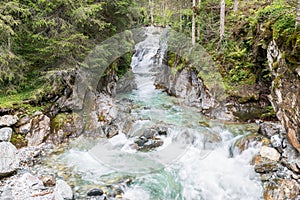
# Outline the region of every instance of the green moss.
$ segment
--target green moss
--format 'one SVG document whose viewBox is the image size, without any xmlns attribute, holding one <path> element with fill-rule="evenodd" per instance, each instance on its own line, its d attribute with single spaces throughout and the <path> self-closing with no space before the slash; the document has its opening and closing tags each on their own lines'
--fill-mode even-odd
<svg viewBox="0 0 300 200">
<path fill-rule="evenodd" d="M 254 94 L 251 95 L 239 98 L 238 101 L 238 102 L 242 104 L 245 103 L 253 101 L 251 102 L 255 101 L 258 101 L 259 100 L 259 96 Z"/>
<path fill-rule="evenodd" d="M 13 133 L 13 135 L 12 133 L 11 143 L 19 149 L 19 148 L 27 146 L 27 140 L 25 139 L 25 135 Z"/>
<path fill-rule="evenodd" d="M 56 115 L 54 119 L 52 121 L 52 127 L 55 128 L 53 129 L 57 131 L 69 120 L 69 116 L 65 113 L 61 113 L 57 115 Z"/>
</svg>

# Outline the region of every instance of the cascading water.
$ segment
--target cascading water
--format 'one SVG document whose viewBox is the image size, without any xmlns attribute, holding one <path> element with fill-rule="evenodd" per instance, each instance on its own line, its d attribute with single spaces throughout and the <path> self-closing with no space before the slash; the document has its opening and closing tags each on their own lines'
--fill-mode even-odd
<svg viewBox="0 0 300 200">
<path fill-rule="evenodd" d="M 129 184 L 119 184 L 123 193 L 123 199 L 138 200 L 162 199 L 171 200 L 175 199 L 196 200 L 252 200 L 262 199 L 262 188 L 259 178 L 249 163 L 253 156 L 258 151 L 254 148 L 250 148 L 238 155 L 230 158 L 229 149 L 230 145 L 240 136 L 251 132 L 257 127 L 252 124 L 225 124 L 221 122 L 209 120 L 200 114 L 196 108 L 189 107 L 181 104 L 178 99 L 169 96 L 163 92 L 155 89 L 154 84 L 154 79 L 157 68 L 162 67 L 162 61 L 167 44 L 161 40 L 163 29 L 148 27 L 145 40 L 136 45 L 136 52 L 132 59 L 132 68 L 138 88 L 131 93 L 119 95 L 116 100 L 121 108 L 125 106 L 124 100 L 131 100 L 131 110 L 130 114 L 135 120 L 131 129 L 127 135 L 120 130 L 118 135 L 110 139 L 98 139 L 80 138 L 72 142 L 68 150 L 61 154 L 55 155 L 48 162 L 50 166 L 57 165 L 57 170 L 74 171 L 67 179 L 71 185 L 75 185 L 75 191 L 78 198 L 90 188 L 109 185 L 115 180 L 123 180 L 129 177 L 133 181 Z M 162 123 L 167 129 L 167 134 L 159 136 L 159 140 L 163 141 L 162 145 L 150 150 L 139 151 L 131 145 L 144 133 L 145 129 L 153 127 Z M 200 126 L 198 121 L 205 121 L 209 126 Z"/>
</svg>

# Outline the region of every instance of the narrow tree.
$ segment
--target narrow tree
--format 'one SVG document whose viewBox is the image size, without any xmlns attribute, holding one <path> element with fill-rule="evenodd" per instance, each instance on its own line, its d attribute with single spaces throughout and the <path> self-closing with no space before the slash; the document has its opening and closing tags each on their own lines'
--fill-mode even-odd
<svg viewBox="0 0 300 200">
<path fill-rule="evenodd" d="M 197 39 L 200 40 L 201 34 L 201 26 L 198 18 L 197 32 Z M 199 7 L 201 3 L 201 0 L 199 0 L 198 5 Z"/>
<path fill-rule="evenodd" d="M 196 0 L 193 0 L 193 6 L 192 4 L 193 8 L 192 6 L 193 13 L 192 20 L 192 45 L 194 46 L 196 42 L 196 26 L 195 28 L 196 24 L 196 14 L 195 9 L 196 11 L 195 7 L 196 9 Z"/>
<path fill-rule="evenodd" d="M 225 26 L 225 0 L 221 0 L 221 4 L 220 15 L 220 38 L 219 45 L 220 45 L 222 40 L 224 36 Z"/>
<path fill-rule="evenodd" d="M 149 3 L 150 13 L 151 25 L 155 24 L 154 23 L 153 10 L 153 5 L 154 7 L 152 0 L 149 0 Z"/>
<path fill-rule="evenodd" d="M 238 9 L 239 0 L 238 2 L 238 0 L 234 0 L 233 10 L 235 13 Z"/>
<path fill-rule="evenodd" d="M 296 28 L 300 23 L 300 0 L 298 0 L 298 2 L 296 14 Z"/>
</svg>

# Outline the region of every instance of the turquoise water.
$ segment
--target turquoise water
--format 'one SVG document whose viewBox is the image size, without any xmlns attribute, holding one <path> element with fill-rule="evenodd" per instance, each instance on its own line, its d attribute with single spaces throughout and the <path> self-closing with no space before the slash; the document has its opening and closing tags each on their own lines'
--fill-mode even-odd
<svg viewBox="0 0 300 200">
<path fill-rule="evenodd" d="M 241 154 L 230 158 L 229 148 L 239 136 L 255 132 L 259 128 L 254 124 L 248 124 L 228 123 L 210 119 L 202 115 L 197 108 L 190 107 L 185 104 L 184 100 L 169 96 L 165 93 L 154 88 L 154 69 L 161 65 L 162 50 L 158 55 L 158 50 L 161 46 L 159 30 L 149 27 L 147 31 L 147 39 L 136 46 L 137 50 L 132 62 L 132 67 L 137 85 L 137 89 L 130 93 L 118 95 L 115 100 L 118 107 L 129 106 L 124 104 L 125 100 L 130 100 L 131 116 L 135 121 L 127 136 L 120 130 L 118 135 L 110 139 L 80 136 L 59 152 L 46 159 L 43 164 L 48 171 L 64 178 L 73 188 L 76 199 L 84 199 L 88 190 L 94 188 L 101 188 L 108 194 L 117 187 L 122 190 L 121 198 L 133 200 L 174 200 L 178 199 L 193 200 L 252 200 L 262 199 L 262 189 L 260 179 L 249 162 L 258 150 L 254 148 L 249 148 Z M 148 152 L 140 152 L 131 147 L 134 141 L 146 128 L 150 128 L 158 124 L 165 124 L 168 128 L 168 135 L 159 137 L 164 142 L 162 146 Z M 130 179 L 130 184 L 125 182 Z"/>
</svg>

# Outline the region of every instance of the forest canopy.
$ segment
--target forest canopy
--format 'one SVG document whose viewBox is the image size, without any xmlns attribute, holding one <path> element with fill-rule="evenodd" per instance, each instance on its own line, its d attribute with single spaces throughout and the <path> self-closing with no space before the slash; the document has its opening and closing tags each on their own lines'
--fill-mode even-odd
<svg viewBox="0 0 300 200">
<path fill-rule="evenodd" d="M 175 0 L 78 0 L 1 0 L 0 5 L 0 95 L 14 94 L 36 88 L 44 83 L 48 73 L 52 71 L 73 68 L 79 65 L 92 48 L 109 37 L 124 30 L 146 25 L 168 26 L 191 37 L 194 43 L 196 42 L 203 46 L 214 58 L 222 74 L 229 85 L 240 84 L 253 84 L 259 81 L 268 82 L 270 77 L 266 65 L 266 58 L 262 58 L 264 43 L 273 38 L 283 45 L 283 38 L 287 36 L 294 37 L 286 39 L 295 46 L 293 52 L 297 57 L 299 42 L 299 31 L 294 27 L 300 20 L 300 3 L 295 0 L 284 1 L 280 0 L 252 1 L 226 0 Z M 258 26 L 266 26 L 265 32 L 258 32 Z"/>
</svg>

